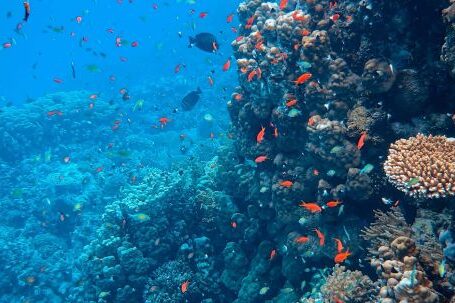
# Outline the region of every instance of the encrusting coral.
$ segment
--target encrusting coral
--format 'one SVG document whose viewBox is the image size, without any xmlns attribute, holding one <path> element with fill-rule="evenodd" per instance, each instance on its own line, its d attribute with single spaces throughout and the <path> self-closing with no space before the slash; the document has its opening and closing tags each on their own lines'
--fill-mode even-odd
<svg viewBox="0 0 455 303">
<path fill-rule="evenodd" d="M 455 142 L 443 136 L 425 136 L 419 133 L 416 137 L 412 137 L 408 139 L 401 139 L 397 141 L 390 146 L 388 158 L 384 164 L 384 169 L 389 180 L 395 187 L 413 197 L 437 198 L 451 196 L 455 195 Z"/>
</svg>

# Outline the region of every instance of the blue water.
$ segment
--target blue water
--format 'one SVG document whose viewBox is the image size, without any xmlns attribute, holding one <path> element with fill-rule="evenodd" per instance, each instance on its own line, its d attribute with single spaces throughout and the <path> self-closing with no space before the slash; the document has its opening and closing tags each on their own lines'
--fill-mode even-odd
<svg viewBox="0 0 455 303">
<path fill-rule="evenodd" d="M 23 1 L 2 1 L 0 19 L 0 303 L 263 303 L 444 302 L 455 301 L 454 187 L 455 123 L 455 39 L 455 2 L 448 10 L 446 0 L 423 1 L 291 0 L 228 0 L 30 0 L 30 17 L 25 23 Z M 189 47 L 189 36 L 207 32 L 216 36 L 215 52 Z"/>
<path fill-rule="evenodd" d="M 2 4 L 0 35 L 2 44 L 9 41 L 14 43 L 12 49 L 1 49 L 0 95 L 4 100 L 19 104 L 27 98 L 35 98 L 47 93 L 63 90 L 82 89 L 107 93 L 145 81 L 157 82 L 164 77 L 174 77 L 174 67 L 181 62 L 188 66 L 182 73 L 187 80 L 202 86 L 207 86 L 207 79 L 202 75 L 209 75 L 211 68 L 216 70 L 215 81 L 229 81 L 231 75 L 221 75 L 221 66 L 232 53 L 230 43 L 236 35 L 229 30 L 239 22 L 235 18 L 232 24 L 226 24 L 226 16 L 235 11 L 238 1 L 221 2 L 205 1 L 198 1 L 193 5 L 171 1 L 124 1 L 120 4 L 115 1 L 50 1 L 32 1 L 30 19 L 26 23 L 22 21 L 24 10 L 22 4 L 17 1 Z M 188 35 L 205 31 L 213 32 L 217 37 L 221 45 L 221 52 L 216 55 L 204 53 L 195 49 L 188 49 Z M 117 48 L 114 43 L 117 36 L 130 42 L 137 41 L 140 45 L 135 48 L 128 46 Z M 100 72 L 91 72 L 86 70 L 86 65 L 97 65 Z M 72 80 L 71 61 L 75 65 L 77 78 Z M 52 81 L 55 77 L 63 79 L 62 85 Z M 19 32 L 14 31 L 18 23 L 22 23 L 23 27 Z M 199 18 L 199 12 L 209 12 L 204 19 Z M 115 84 L 108 80 L 111 75 L 116 77 Z M 77 16 L 81 16 L 82 20 L 79 24 L 75 21 Z M 129 60 L 123 63 L 119 57 L 125 57 Z M 63 28 L 60 33 L 50 28 Z M 87 42 L 79 43 L 83 37 L 88 38 Z M 113 29 L 114 33 L 108 33 L 106 29 Z M 98 53 L 96 57 L 88 48 Z M 153 8 L 154 3 L 158 4 L 158 9 Z M 178 32 L 182 33 L 183 37 L 179 39 Z M 104 53 L 106 57 L 101 57 L 99 53 Z M 190 9 L 196 12 L 191 14 Z"/>
</svg>

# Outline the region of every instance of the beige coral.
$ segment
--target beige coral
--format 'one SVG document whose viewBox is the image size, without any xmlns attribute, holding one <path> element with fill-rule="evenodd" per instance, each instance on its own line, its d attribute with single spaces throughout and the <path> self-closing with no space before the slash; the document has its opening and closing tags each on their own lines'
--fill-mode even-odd
<svg viewBox="0 0 455 303">
<path fill-rule="evenodd" d="M 388 157 L 384 164 L 384 169 L 389 180 L 393 184 L 400 190 L 414 197 L 437 198 L 451 196 L 455 195 L 455 141 L 449 139 L 444 136 L 425 136 L 419 133 L 417 136 L 398 140 L 390 146 Z"/>
<path fill-rule="evenodd" d="M 377 285 L 367 276 L 362 274 L 360 271 L 354 271 L 348 270 L 343 266 L 335 265 L 333 272 L 327 279 L 325 284 L 321 288 L 321 293 L 324 299 L 324 303 L 334 302 L 336 298 L 344 302 L 350 302 L 354 303 L 359 302 L 365 303 L 370 302 L 376 302 Z"/>
</svg>

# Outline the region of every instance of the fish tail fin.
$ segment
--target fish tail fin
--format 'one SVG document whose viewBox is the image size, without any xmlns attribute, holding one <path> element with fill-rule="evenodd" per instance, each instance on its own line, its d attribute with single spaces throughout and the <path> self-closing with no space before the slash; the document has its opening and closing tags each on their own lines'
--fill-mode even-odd
<svg viewBox="0 0 455 303">
<path fill-rule="evenodd" d="M 196 41 L 196 39 L 194 37 L 190 36 L 189 37 L 189 43 L 188 47 L 191 48 L 192 48 Z"/>
</svg>

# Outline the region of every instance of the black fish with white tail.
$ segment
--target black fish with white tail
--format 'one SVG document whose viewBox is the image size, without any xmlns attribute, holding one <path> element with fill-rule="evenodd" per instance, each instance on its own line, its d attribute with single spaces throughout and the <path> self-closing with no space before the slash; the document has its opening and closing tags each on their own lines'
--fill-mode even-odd
<svg viewBox="0 0 455 303">
<path fill-rule="evenodd" d="M 218 50 L 219 46 L 215 36 L 213 34 L 209 33 L 200 33 L 193 37 L 189 36 L 189 48 L 195 46 L 200 49 L 207 52 L 215 52 Z"/>
</svg>

